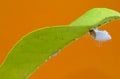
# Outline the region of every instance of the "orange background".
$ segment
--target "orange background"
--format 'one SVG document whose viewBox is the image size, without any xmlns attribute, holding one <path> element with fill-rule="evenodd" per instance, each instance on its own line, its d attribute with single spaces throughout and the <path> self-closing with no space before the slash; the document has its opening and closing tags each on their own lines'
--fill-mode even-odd
<svg viewBox="0 0 120 79">
<path fill-rule="evenodd" d="M 68 24 L 77 18 L 89 9 L 96 7 L 105 7 L 113 9 L 120 11 L 120 0 L 1 0 L 0 3 L 0 62 L 1 64 L 8 52 L 12 47 L 21 37 L 27 33 L 39 28 L 47 26 L 61 25 L 65 25 Z M 108 30 L 111 35 L 113 39 L 110 41 L 105 42 L 101 44 L 97 42 L 87 35 L 84 36 L 80 39 L 60 52 L 56 57 L 54 57 L 46 63 L 38 70 L 32 75 L 30 79 L 120 79 L 120 40 L 120 34 L 119 36 L 120 30 L 120 21 L 116 21 L 106 25 L 100 29 L 104 29 Z"/>
</svg>

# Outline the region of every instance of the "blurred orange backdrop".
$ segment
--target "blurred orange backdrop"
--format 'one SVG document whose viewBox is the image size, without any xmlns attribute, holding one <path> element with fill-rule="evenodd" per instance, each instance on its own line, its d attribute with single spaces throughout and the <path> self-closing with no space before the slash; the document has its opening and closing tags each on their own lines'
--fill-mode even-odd
<svg viewBox="0 0 120 79">
<path fill-rule="evenodd" d="M 0 3 L 0 65 L 14 44 L 23 36 L 29 32 L 30 32 L 36 29 L 48 26 L 63 25 L 69 24 L 89 9 L 97 7 L 103 7 L 110 8 L 116 10 L 120 12 L 120 0 L 1 0 Z M 98 42 L 94 40 L 87 34 L 63 50 L 55 57 L 54 57 L 46 63 L 32 75 L 30 79 L 120 79 L 120 34 L 119 36 L 120 30 L 120 21 L 115 21 L 100 28 L 102 29 L 106 29 L 111 35 L 113 39 L 109 41 L 105 42 L 101 44 Z"/>
</svg>

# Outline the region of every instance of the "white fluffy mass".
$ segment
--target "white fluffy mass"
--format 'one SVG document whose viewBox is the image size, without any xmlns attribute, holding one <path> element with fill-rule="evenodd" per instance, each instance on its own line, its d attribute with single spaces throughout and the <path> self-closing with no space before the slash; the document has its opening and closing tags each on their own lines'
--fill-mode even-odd
<svg viewBox="0 0 120 79">
<path fill-rule="evenodd" d="M 104 41 L 111 40 L 112 39 L 109 33 L 108 32 L 104 30 L 105 31 L 101 31 L 97 29 L 94 29 L 96 36 L 95 35 L 94 39 L 100 41 Z"/>
</svg>

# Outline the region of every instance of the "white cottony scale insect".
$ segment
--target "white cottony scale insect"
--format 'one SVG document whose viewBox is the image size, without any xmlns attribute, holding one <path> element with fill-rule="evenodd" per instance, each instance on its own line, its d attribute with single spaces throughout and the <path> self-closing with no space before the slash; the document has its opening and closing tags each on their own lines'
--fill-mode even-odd
<svg viewBox="0 0 120 79">
<path fill-rule="evenodd" d="M 92 29 L 94 30 L 90 30 L 90 34 L 95 40 L 100 41 L 104 41 L 111 40 L 112 39 L 109 33 L 106 31 L 105 30 L 101 31 L 97 29 Z"/>
</svg>

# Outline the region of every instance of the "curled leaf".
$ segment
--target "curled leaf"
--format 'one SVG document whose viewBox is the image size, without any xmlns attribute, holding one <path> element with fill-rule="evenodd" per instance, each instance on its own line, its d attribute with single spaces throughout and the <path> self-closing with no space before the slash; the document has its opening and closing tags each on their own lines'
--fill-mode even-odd
<svg viewBox="0 0 120 79">
<path fill-rule="evenodd" d="M 50 57 L 59 52 L 59 50 L 63 49 L 64 48 L 71 43 L 76 39 L 79 38 L 84 35 L 92 29 L 97 28 L 102 25 L 109 22 L 120 18 L 120 14 L 117 12 L 113 10 L 104 8 L 96 8 L 91 10 L 90 10 L 69 25 L 59 26 L 49 27 L 36 30 L 26 35 L 19 41 L 17 43 L 11 50 L 3 63 L 0 68 L 0 79 L 28 79 L 33 72 L 37 69 L 50 58 Z"/>
</svg>

